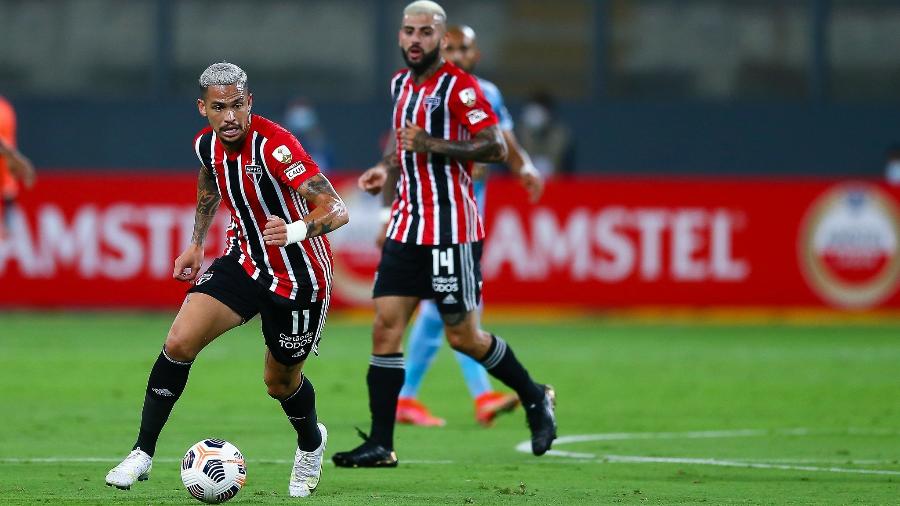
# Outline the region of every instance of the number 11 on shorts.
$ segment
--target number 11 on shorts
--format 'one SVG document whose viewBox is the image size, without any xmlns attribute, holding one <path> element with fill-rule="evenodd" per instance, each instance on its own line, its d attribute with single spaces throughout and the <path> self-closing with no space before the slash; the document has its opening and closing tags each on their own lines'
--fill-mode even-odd
<svg viewBox="0 0 900 506">
<path fill-rule="evenodd" d="M 440 266 L 446 267 L 447 271 L 447 275 L 454 275 L 453 248 L 448 248 L 442 252 L 436 248 L 432 249 L 433 263 L 433 273 L 435 276 L 440 275 Z"/>
<path fill-rule="evenodd" d="M 299 334 L 299 311 L 292 311 L 292 334 L 296 335 Z M 307 310 L 303 310 L 303 333 L 306 333 L 308 331 L 310 310 L 306 309 Z"/>
</svg>

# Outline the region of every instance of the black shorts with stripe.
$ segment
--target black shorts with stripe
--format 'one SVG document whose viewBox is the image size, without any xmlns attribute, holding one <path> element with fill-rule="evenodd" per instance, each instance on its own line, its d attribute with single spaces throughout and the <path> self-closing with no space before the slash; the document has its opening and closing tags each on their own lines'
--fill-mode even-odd
<svg viewBox="0 0 900 506">
<path fill-rule="evenodd" d="M 382 251 L 382 255 L 376 274 L 373 297 L 390 296 L 411 296 L 423 299 L 433 299 L 441 314 L 463 313 L 475 310 L 480 302 L 482 283 L 480 264 L 482 249 L 482 242 L 442 245 L 420 245 L 400 242 L 386 238 Z"/>
<path fill-rule="evenodd" d="M 327 312 L 327 299 L 310 302 L 311 295 L 298 294 L 296 301 L 275 294 L 250 277 L 232 256 L 224 256 L 216 259 L 206 271 L 197 278 L 189 293 L 204 293 L 218 300 L 233 310 L 246 322 L 259 314 L 266 345 L 278 363 L 293 365 L 306 359 L 311 351 L 318 355 L 318 346 Z"/>
</svg>

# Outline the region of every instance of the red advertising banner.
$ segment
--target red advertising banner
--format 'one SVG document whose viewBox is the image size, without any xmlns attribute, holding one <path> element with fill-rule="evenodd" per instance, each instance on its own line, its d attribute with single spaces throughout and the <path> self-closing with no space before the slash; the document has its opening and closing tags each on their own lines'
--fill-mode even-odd
<svg viewBox="0 0 900 506">
<path fill-rule="evenodd" d="M 538 204 L 528 205 L 523 191 L 514 181 L 495 179 L 489 182 L 486 223 L 488 233 L 482 260 L 486 299 L 493 304 L 536 304 L 607 308 L 643 306 L 812 306 L 857 309 L 880 307 L 900 308 L 900 256 L 897 249 L 900 236 L 900 188 L 869 182 L 809 180 L 675 180 L 603 178 L 553 181 Z M 196 176 L 183 173 L 66 173 L 44 173 L 33 191 L 24 193 L 0 244 L 0 307 L 177 307 L 187 286 L 172 279 L 172 261 L 190 240 L 193 222 Z M 335 255 L 335 307 L 369 305 L 372 277 L 380 255 L 374 244 L 378 229 L 378 199 L 355 190 L 355 178 L 335 176 L 332 181 L 350 207 L 351 223 L 330 235 Z M 223 251 L 227 217 L 222 213 L 210 232 L 206 264 Z"/>
</svg>

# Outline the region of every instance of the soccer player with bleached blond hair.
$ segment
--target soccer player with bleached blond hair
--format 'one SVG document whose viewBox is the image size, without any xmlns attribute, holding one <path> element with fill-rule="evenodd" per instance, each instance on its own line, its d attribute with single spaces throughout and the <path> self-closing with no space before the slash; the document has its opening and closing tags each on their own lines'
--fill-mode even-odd
<svg viewBox="0 0 900 506">
<path fill-rule="evenodd" d="M 536 456 L 546 453 L 556 436 L 553 388 L 534 382 L 504 339 L 481 329 L 477 310 L 481 295 L 480 260 L 484 229 L 477 207 L 472 178 L 473 162 L 496 163 L 507 159 L 507 147 L 496 115 L 473 76 L 443 59 L 440 53 L 447 29 L 445 10 L 433 1 L 416 1 L 405 7 L 398 38 L 406 68 L 396 73 L 389 83 L 394 105 L 391 118 L 395 134 L 381 163 L 366 171 L 357 181 L 360 188 L 371 193 L 398 191 L 392 198 L 388 227 L 373 291 L 375 317 L 372 333 L 372 351 L 367 376 L 372 430 L 361 445 L 349 451 L 334 454 L 332 459 L 339 467 L 395 467 L 399 463 L 394 448 L 395 412 L 404 378 L 403 333 L 420 300 L 433 299 L 444 325 L 444 332 L 451 347 L 479 361 L 490 374 L 515 391 L 523 405 L 531 435 L 532 451 Z"/>
<path fill-rule="evenodd" d="M 294 136 L 275 122 L 251 113 L 253 102 L 245 72 L 233 63 L 221 62 L 209 66 L 199 77 L 198 112 L 209 124 L 194 137 L 193 147 L 201 165 L 198 179 L 197 206 L 191 243 L 174 262 L 173 278 L 192 284 L 165 340 L 163 348 L 150 371 L 137 439 L 130 454 L 107 474 L 105 483 L 124 490 L 149 477 L 157 441 L 171 412 L 187 384 L 189 371 L 197 355 L 218 336 L 260 315 L 265 351 L 264 379 L 269 395 L 278 401 L 298 436 L 288 491 L 291 496 L 308 497 L 319 483 L 327 435 L 325 426 L 317 421 L 314 387 L 302 369 L 311 352 L 317 355 L 331 296 L 332 266 L 330 247 L 325 234 L 349 222 L 347 207 Z M 221 201 L 232 215 L 224 253 L 201 275 L 206 235 Z"/>
</svg>

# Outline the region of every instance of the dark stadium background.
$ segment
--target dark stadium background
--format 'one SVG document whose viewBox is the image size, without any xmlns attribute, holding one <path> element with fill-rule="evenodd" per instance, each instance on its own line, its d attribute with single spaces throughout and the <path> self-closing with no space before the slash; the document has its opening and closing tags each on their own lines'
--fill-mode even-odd
<svg viewBox="0 0 900 506">
<path fill-rule="evenodd" d="M 515 117 L 531 92 L 544 89 L 559 97 L 560 113 L 576 140 L 575 173 L 772 174 L 880 176 L 886 149 L 900 138 L 900 56 L 900 3 L 895 1 L 835 0 L 714 1 L 708 0 L 503 0 L 489 1 L 445 1 L 451 22 L 472 24 L 478 32 L 484 54 L 478 72 L 500 85 Z M 402 64 L 396 44 L 397 16 L 405 2 L 358 0 L 279 1 L 69 0 L 49 1 L 0 0 L 0 91 L 18 107 L 21 148 L 42 168 L 193 169 L 195 162 L 187 144 L 201 124 L 193 107 L 196 77 L 211 60 L 230 59 L 247 68 L 259 112 L 278 120 L 289 100 L 300 95 L 312 101 L 335 148 L 337 167 L 354 170 L 369 166 L 378 151 L 377 132 L 383 131 L 388 108 L 387 79 Z"/>
</svg>

